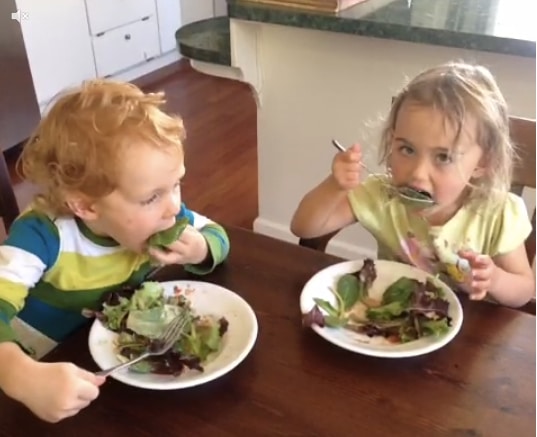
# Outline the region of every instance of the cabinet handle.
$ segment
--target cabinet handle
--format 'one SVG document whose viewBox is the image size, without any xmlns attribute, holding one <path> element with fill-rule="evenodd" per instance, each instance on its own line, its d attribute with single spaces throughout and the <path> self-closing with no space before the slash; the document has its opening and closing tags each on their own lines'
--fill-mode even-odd
<svg viewBox="0 0 537 437">
<path fill-rule="evenodd" d="M 124 38 L 125 40 L 129 40 L 131 39 L 131 35 L 129 34 L 125 34 Z"/>
</svg>

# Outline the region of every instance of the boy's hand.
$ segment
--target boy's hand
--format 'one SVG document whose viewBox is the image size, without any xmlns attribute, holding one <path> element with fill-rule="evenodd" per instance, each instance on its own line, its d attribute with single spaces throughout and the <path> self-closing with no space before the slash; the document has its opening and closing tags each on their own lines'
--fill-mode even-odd
<svg viewBox="0 0 537 437">
<path fill-rule="evenodd" d="M 497 267 L 490 256 L 476 253 L 472 251 L 460 251 L 459 256 L 468 260 L 471 268 L 471 272 L 467 283 L 465 289 L 469 294 L 471 300 L 483 300 L 493 285 L 497 269 Z"/>
<path fill-rule="evenodd" d="M 344 152 L 337 153 L 333 159 L 332 168 L 332 175 L 339 187 L 343 190 L 351 190 L 360 184 L 360 174 L 362 155 L 360 144 L 355 144 L 350 147 Z"/>
<path fill-rule="evenodd" d="M 53 423 L 74 415 L 87 406 L 99 396 L 99 386 L 104 383 L 105 378 L 82 369 L 71 363 L 44 363 L 35 361 L 29 364 L 18 373 L 17 382 L 13 381 L 13 393 L 7 393 L 15 399 L 26 405 L 35 415 L 44 420 Z"/>
<path fill-rule="evenodd" d="M 204 261 L 208 254 L 208 246 L 206 241 L 202 234 L 192 226 L 188 225 L 182 233 L 177 241 L 167 246 L 168 251 L 161 250 L 154 248 L 149 248 L 149 253 L 154 259 L 163 264 L 198 264 Z"/>
</svg>

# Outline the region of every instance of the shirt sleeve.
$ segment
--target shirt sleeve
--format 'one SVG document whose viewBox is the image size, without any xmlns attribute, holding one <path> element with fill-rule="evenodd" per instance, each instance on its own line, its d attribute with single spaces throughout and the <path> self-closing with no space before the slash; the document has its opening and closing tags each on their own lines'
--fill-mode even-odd
<svg viewBox="0 0 537 437">
<path fill-rule="evenodd" d="M 40 280 L 46 270 L 51 267 L 57 258 L 59 250 L 59 238 L 54 226 L 48 218 L 35 213 L 30 213 L 22 216 L 12 224 L 8 237 L 0 246 L 0 341 L 15 341 L 15 335 L 10 325 L 12 318 L 22 309 L 29 290 Z"/>
<path fill-rule="evenodd" d="M 490 250 L 490 256 L 504 255 L 514 250 L 524 243 L 532 231 L 532 227 L 526 206 L 522 198 L 514 194 L 509 193 L 502 210 L 501 208 L 492 228 L 492 234 Z"/>
<path fill-rule="evenodd" d="M 215 267 L 223 262 L 228 256 L 230 248 L 229 238 L 224 228 L 210 219 L 187 208 L 186 204 L 182 204 L 181 209 L 176 219 L 187 218 L 191 226 L 199 230 L 205 239 L 208 245 L 211 262 L 194 265 L 189 264 L 184 266 L 186 270 L 196 274 L 204 274 L 212 272 Z"/>
<path fill-rule="evenodd" d="M 351 208 L 356 218 L 365 228 L 374 233 L 381 232 L 383 226 L 382 219 L 385 215 L 385 211 L 390 199 L 387 193 L 386 187 L 388 183 L 385 176 L 381 175 L 370 175 L 356 188 L 349 192 L 348 197 Z"/>
</svg>

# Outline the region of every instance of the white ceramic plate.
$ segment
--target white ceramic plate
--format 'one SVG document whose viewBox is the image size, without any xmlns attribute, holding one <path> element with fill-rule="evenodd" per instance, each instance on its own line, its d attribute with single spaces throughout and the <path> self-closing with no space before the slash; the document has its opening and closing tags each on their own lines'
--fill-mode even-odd
<svg viewBox="0 0 537 437">
<path fill-rule="evenodd" d="M 172 294 L 175 286 L 185 290 L 193 290 L 186 293 L 192 304 L 194 310 L 198 315 L 211 314 L 219 317 L 224 316 L 229 322 L 228 330 L 222 340 L 222 348 L 207 360 L 203 372 L 186 369 L 180 376 L 135 373 L 123 368 L 110 376 L 126 384 L 148 389 L 164 390 L 185 388 L 205 383 L 215 379 L 227 373 L 237 366 L 248 354 L 254 345 L 257 336 L 258 326 L 254 311 L 244 299 L 230 290 L 211 283 L 192 281 L 171 281 L 161 283 L 166 293 Z M 89 336 L 89 349 L 94 360 L 102 370 L 119 364 L 114 347 L 114 340 L 117 334 L 105 328 L 99 320 L 95 320 L 91 328 Z"/>
<path fill-rule="evenodd" d="M 328 341 L 342 348 L 358 353 L 373 356 L 391 358 L 398 358 L 422 355 L 441 348 L 453 339 L 460 330 L 463 319 L 462 308 L 456 294 L 444 283 L 438 280 L 437 284 L 442 287 L 445 292 L 445 297 L 449 302 L 449 315 L 452 319 L 450 330 L 445 334 L 439 337 L 429 336 L 410 342 L 402 344 L 394 344 L 381 337 L 370 337 L 346 329 L 312 326 L 313 330 Z M 329 288 L 335 288 L 337 281 L 343 274 L 355 272 L 361 268 L 363 260 L 356 260 L 339 263 L 317 272 L 305 285 L 301 294 L 300 301 L 301 313 L 308 313 L 314 305 L 314 298 L 320 298 L 328 301 L 336 307 L 336 300 Z M 369 292 L 370 297 L 380 299 L 386 288 L 402 276 L 413 278 L 423 281 L 430 276 L 425 272 L 408 265 L 389 261 L 375 260 L 377 278 Z"/>
</svg>

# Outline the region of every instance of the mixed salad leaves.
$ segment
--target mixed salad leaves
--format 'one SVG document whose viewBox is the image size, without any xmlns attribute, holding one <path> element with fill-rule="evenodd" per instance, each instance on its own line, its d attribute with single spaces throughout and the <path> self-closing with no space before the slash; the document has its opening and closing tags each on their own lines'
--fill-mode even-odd
<svg viewBox="0 0 537 437">
<path fill-rule="evenodd" d="M 203 371 L 203 365 L 210 355 L 220 350 L 223 337 L 227 331 L 228 322 L 224 317 L 200 316 L 195 313 L 184 290 L 176 288 L 173 296 L 166 296 L 163 287 L 157 282 L 144 282 L 139 289 L 126 286 L 107 295 L 102 304 L 102 310 L 96 313 L 96 317 L 103 323 L 105 327 L 118 334 L 116 342 L 118 359 L 125 361 L 135 358 L 154 346 L 166 325 L 182 310 L 186 310 L 189 321 L 177 343 L 163 355 L 149 357 L 130 366 L 128 370 L 136 372 L 180 375 L 185 368 Z"/>
<path fill-rule="evenodd" d="M 331 290 L 335 296 L 337 304 L 335 306 L 326 300 L 315 298 L 315 305 L 309 312 L 303 315 L 303 325 L 307 327 L 314 325 L 349 329 L 366 335 L 370 337 L 383 336 L 393 343 L 404 343 L 431 335 L 438 336 L 448 332 L 452 320 L 448 315 L 449 303 L 444 297 L 443 290 L 428 278 L 424 283 L 413 278 L 401 277 L 386 289 L 380 301 L 370 298 L 369 291 L 377 276 L 374 260 L 366 259 L 359 271 L 343 275 L 338 279 L 335 290 Z"/>
</svg>

